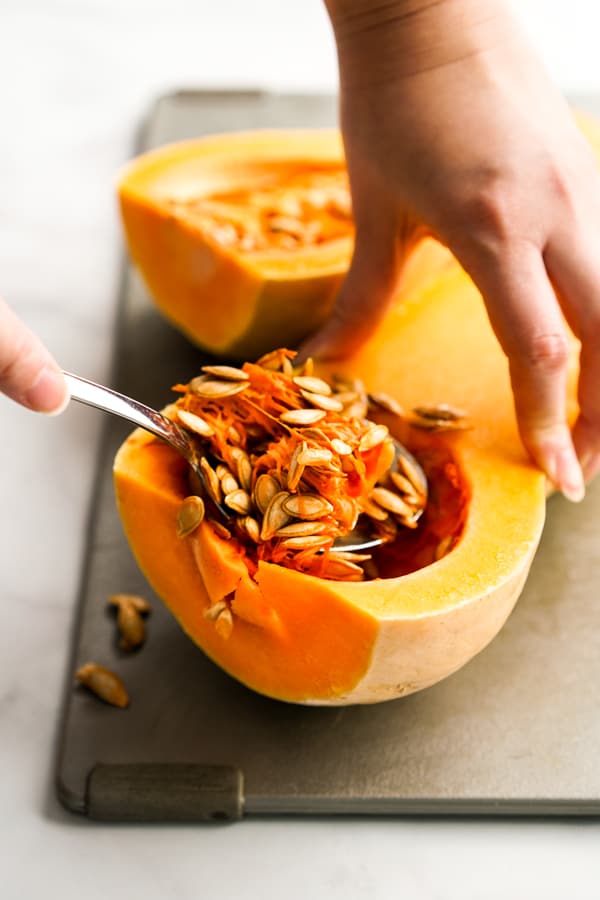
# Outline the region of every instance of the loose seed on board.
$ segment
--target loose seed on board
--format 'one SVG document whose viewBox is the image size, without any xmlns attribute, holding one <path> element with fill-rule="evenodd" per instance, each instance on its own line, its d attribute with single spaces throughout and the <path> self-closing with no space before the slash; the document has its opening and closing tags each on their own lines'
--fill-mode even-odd
<svg viewBox="0 0 600 900">
<path fill-rule="evenodd" d="M 395 398 L 388 394 L 383 392 L 377 392 L 368 395 L 369 400 L 376 406 L 401 418 L 405 416 L 405 411 Z"/>
<path fill-rule="evenodd" d="M 210 437 L 215 434 L 214 430 L 206 420 L 199 416 L 186 410 L 178 409 L 177 413 L 179 421 L 189 430 L 203 437 Z"/>
<path fill-rule="evenodd" d="M 293 382 L 300 388 L 312 394 L 323 395 L 331 395 L 332 390 L 329 384 L 324 380 L 314 376 L 301 375 L 293 377 Z"/>
<path fill-rule="evenodd" d="M 325 418 L 327 414 L 323 409 L 300 409 L 288 410 L 281 414 L 280 420 L 286 424 L 296 426 L 311 425 L 315 424 Z"/>
<path fill-rule="evenodd" d="M 108 602 L 111 606 L 118 607 L 124 602 L 132 604 L 140 614 L 148 614 L 152 611 L 152 607 L 149 601 L 138 595 L 122 593 L 109 595 Z"/>
<path fill-rule="evenodd" d="M 205 504 L 200 496 L 192 495 L 185 498 L 180 505 L 177 515 L 177 534 L 178 538 L 184 538 L 193 533 L 203 520 L 205 515 Z"/>
<path fill-rule="evenodd" d="M 75 677 L 77 682 L 86 687 L 99 698 L 107 703 L 122 708 L 129 706 L 129 697 L 124 684 L 118 675 L 106 668 L 94 663 L 86 663 L 76 670 Z"/>
<path fill-rule="evenodd" d="M 196 379 L 189 383 L 191 390 L 196 394 L 201 397 L 209 399 L 216 398 L 222 399 L 239 393 L 245 390 L 249 386 L 249 381 L 239 381 L 215 380 L 199 381 L 195 385 Z"/>
<path fill-rule="evenodd" d="M 248 374 L 240 368 L 224 365 L 208 365 L 201 368 L 203 372 L 221 379 L 235 381 L 247 381 L 249 378 Z"/>
<path fill-rule="evenodd" d="M 281 501 L 282 509 L 291 516 L 308 520 L 317 519 L 334 511 L 333 505 L 324 498 L 316 494 L 305 493 L 301 494 L 289 495 Z"/>
<path fill-rule="evenodd" d="M 121 636 L 120 649 L 127 651 L 133 650 L 141 646 L 144 642 L 146 638 L 145 624 L 140 614 L 132 603 L 124 602 L 118 608 L 117 624 Z"/>
<path fill-rule="evenodd" d="M 370 498 L 378 505 L 384 509 L 396 515 L 403 516 L 411 516 L 413 510 L 410 505 L 405 502 L 399 495 L 383 487 L 376 487 L 371 491 Z"/>
<path fill-rule="evenodd" d="M 291 515 L 284 508 L 284 503 L 292 496 L 286 491 L 280 491 L 273 496 L 265 512 L 262 525 L 260 537 L 262 541 L 268 540 L 274 536 L 280 528 L 284 526 L 289 522 Z"/>
<path fill-rule="evenodd" d="M 326 411 L 335 412 L 341 412 L 343 409 L 343 405 L 337 398 L 323 394 L 313 393 L 303 389 L 301 392 L 302 397 L 313 406 Z"/>
<path fill-rule="evenodd" d="M 246 516 L 251 511 L 252 505 L 251 499 L 249 494 L 241 488 L 238 488 L 224 496 L 224 501 L 227 506 L 235 512 Z"/>
<path fill-rule="evenodd" d="M 364 433 L 359 442 L 359 446 L 358 448 L 360 452 L 367 452 L 380 444 L 387 438 L 389 431 L 385 425 L 379 424 L 371 427 Z"/>
<path fill-rule="evenodd" d="M 260 513 L 264 515 L 270 503 L 274 497 L 281 489 L 278 481 L 271 474 L 265 473 L 258 477 L 255 485 L 253 498 L 254 502 Z"/>
</svg>

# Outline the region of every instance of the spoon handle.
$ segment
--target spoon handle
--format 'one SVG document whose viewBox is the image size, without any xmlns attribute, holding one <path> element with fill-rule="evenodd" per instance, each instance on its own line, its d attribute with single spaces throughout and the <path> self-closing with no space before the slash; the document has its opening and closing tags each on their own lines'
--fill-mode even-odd
<svg viewBox="0 0 600 900">
<path fill-rule="evenodd" d="M 189 460 L 192 450 L 190 443 L 183 431 L 170 419 L 153 409 L 114 390 L 68 372 L 63 373 L 73 399 L 84 404 L 97 408 L 124 418 L 165 440 L 179 450 L 185 458 Z"/>
</svg>

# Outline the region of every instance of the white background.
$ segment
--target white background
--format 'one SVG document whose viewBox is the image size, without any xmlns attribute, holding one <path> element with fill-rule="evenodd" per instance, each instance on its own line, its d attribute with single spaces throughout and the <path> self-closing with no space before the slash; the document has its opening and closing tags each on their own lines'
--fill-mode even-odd
<svg viewBox="0 0 600 900">
<path fill-rule="evenodd" d="M 81 555 L 101 415 L 73 407 L 60 419 L 37 418 L 0 398 L 0 893 L 8 900 L 26 897 L 189 899 L 214 895 L 224 898 L 422 898 L 428 900 L 523 897 L 551 899 L 597 897 L 596 873 L 600 825 L 587 821 L 318 820 L 249 821 L 230 828 L 92 826 L 61 811 L 53 797 L 50 767 Z M 320 0 L 63 0 L 2 0 L 0 7 L 0 290 L 49 344 L 65 367 L 101 380 L 109 377 L 110 344 L 121 242 L 113 195 L 114 173 L 130 152 L 138 119 L 155 95 L 176 86 L 263 86 L 281 89 L 335 89 L 336 69 L 332 39 Z M 559 85 L 569 93 L 600 92 L 600 69 L 597 62 L 600 10 L 594 2 L 524 0 L 514 6 Z"/>
</svg>

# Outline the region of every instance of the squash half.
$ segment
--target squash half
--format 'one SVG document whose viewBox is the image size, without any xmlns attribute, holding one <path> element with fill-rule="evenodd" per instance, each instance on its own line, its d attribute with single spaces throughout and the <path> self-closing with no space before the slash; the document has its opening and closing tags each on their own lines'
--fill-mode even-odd
<svg viewBox="0 0 600 900">
<path fill-rule="evenodd" d="M 229 205 L 232 218 L 241 213 L 232 196 L 240 192 L 273 190 L 284 203 L 285 185 L 303 178 L 314 181 L 313 197 L 319 189 L 319 181 L 346 179 L 340 136 L 335 130 L 304 131 L 260 131 L 216 136 L 168 145 L 136 158 L 124 169 L 117 187 L 129 254 L 141 273 L 150 294 L 164 315 L 195 343 L 213 353 L 252 360 L 276 346 L 294 346 L 323 323 L 331 311 L 335 296 L 351 258 L 353 235 L 351 221 L 333 231 L 324 242 L 306 244 L 292 252 L 275 242 L 277 221 L 269 232 L 273 240 L 268 246 L 248 252 L 225 241 L 227 229 L 208 226 L 204 204 Z M 285 206 L 277 220 L 285 228 Z"/>
<path fill-rule="evenodd" d="M 542 531 L 545 512 L 545 479 L 525 455 L 517 432 L 507 364 L 490 327 L 480 295 L 447 251 L 429 239 L 415 251 L 405 289 L 396 305 L 367 346 L 342 366 L 344 371 L 363 378 L 369 390 L 393 393 L 404 407 L 443 401 L 467 409 L 473 428 L 443 438 L 469 488 L 469 508 L 461 539 L 450 553 L 438 561 L 401 577 L 346 584 L 312 577 L 263 561 L 252 579 L 232 542 L 223 540 L 204 522 L 191 538 L 176 538 L 176 515 L 187 488 L 184 463 L 169 449 L 138 429 L 122 444 L 115 461 L 116 496 L 125 531 L 141 569 L 190 637 L 222 668 L 256 691 L 283 700 L 308 704 L 347 704 L 376 702 L 399 697 L 432 685 L 464 665 L 497 634 L 519 596 Z M 234 626 L 229 637 L 221 637 L 204 615 L 208 606 L 231 594 Z"/>
</svg>

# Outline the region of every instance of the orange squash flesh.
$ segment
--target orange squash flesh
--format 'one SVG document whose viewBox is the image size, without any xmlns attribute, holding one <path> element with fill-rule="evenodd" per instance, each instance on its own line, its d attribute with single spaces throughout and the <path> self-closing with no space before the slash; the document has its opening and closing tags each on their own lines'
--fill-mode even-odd
<svg viewBox="0 0 600 900">
<path fill-rule="evenodd" d="M 467 408 L 473 428 L 444 437 L 471 491 L 465 530 L 456 547 L 441 560 L 402 577 L 347 583 L 319 579 L 261 561 L 254 582 L 230 543 L 219 538 L 205 522 L 192 538 L 176 538 L 176 516 L 181 499 L 188 493 L 184 465 L 172 451 L 138 430 L 123 444 L 114 463 L 117 500 L 127 536 L 142 570 L 193 640 L 226 671 L 259 692 L 293 702 L 330 704 L 374 702 L 400 696 L 430 685 L 459 668 L 488 643 L 503 624 L 519 594 L 541 533 L 545 510 L 545 477 L 531 465 L 520 443 L 515 422 L 506 362 L 492 333 L 479 294 L 447 252 L 427 241 L 411 264 L 415 273 L 428 256 L 435 264 L 436 277 L 413 278 L 410 287 L 367 346 L 341 368 L 364 379 L 370 390 L 392 392 L 405 407 L 442 401 Z M 234 627 L 225 640 L 203 616 L 207 607 L 233 592 Z M 462 323 L 460 341 L 456 340 L 456 320 Z M 473 380 L 473 360 L 477 360 L 477 378 Z"/>
</svg>

